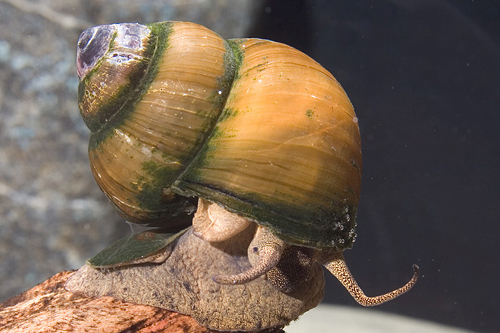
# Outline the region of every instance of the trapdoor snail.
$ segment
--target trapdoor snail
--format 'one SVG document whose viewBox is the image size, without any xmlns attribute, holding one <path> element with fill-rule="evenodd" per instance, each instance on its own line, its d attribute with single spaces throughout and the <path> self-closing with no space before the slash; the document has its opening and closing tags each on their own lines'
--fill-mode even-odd
<svg viewBox="0 0 500 333">
<path fill-rule="evenodd" d="M 323 294 L 322 266 L 326 267 L 346 288 L 358 303 L 367 306 L 377 305 L 401 295 L 415 285 L 419 268 L 414 265 L 414 276 L 403 287 L 376 297 L 366 297 L 348 270 L 342 254 L 355 240 L 355 221 L 361 182 L 361 148 L 357 119 L 349 99 L 336 79 L 318 63 L 294 48 L 268 40 L 252 39 L 225 40 L 207 28 L 187 22 L 163 22 L 146 25 L 124 23 L 100 26 L 83 31 L 78 42 L 77 64 L 79 79 L 78 101 L 83 119 L 91 131 L 89 150 L 91 168 L 98 184 L 126 221 L 156 228 L 156 232 L 147 232 L 115 244 L 90 260 L 81 270 L 82 277 L 73 279 L 66 287 L 93 295 L 106 294 L 135 302 L 164 307 L 188 314 L 213 329 L 254 331 L 268 327 L 283 326 L 320 302 Z M 172 290 L 164 291 L 169 283 L 175 285 Z M 245 296 L 244 290 L 255 290 Z M 249 310 L 260 307 L 256 314 Z"/>
</svg>

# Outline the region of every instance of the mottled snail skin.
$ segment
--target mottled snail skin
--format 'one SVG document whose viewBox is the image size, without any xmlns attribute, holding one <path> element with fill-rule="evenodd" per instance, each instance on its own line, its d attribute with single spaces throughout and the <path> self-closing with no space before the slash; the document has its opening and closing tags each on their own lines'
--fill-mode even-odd
<svg viewBox="0 0 500 333">
<path fill-rule="evenodd" d="M 169 228 L 168 218 L 194 210 L 185 197 L 201 197 L 268 227 L 288 243 L 318 248 L 350 248 L 354 240 L 355 217 L 359 198 L 361 174 L 361 155 L 359 129 L 352 105 L 341 86 L 328 71 L 303 53 L 283 44 L 259 39 L 240 39 L 226 41 L 211 31 L 196 24 L 181 22 L 165 22 L 148 25 L 126 24 L 92 28 L 83 33 L 78 47 L 79 104 L 83 117 L 92 132 L 89 149 L 92 170 L 100 187 L 128 221 Z"/>
</svg>

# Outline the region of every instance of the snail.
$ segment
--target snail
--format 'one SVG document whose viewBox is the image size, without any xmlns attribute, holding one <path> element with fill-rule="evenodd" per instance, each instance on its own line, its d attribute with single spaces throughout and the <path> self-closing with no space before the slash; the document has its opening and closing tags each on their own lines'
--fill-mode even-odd
<svg viewBox="0 0 500 333">
<path fill-rule="evenodd" d="M 234 268 L 214 274 L 210 283 L 226 288 L 265 281 L 280 293 L 294 293 L 304 287 L 304 283 L 311 280 L 319 267 L 324 266 L 343 284 L 357 302 L 365 306 L 378 305 L 405 293 L 416 283 L 419 271 L 415 264 L 413 277 L 403 286 L 384 295 L 369 297 L 364 294 L 347 268 L 342 252 L 352 246 L 356 236 L 355 223 L 361 183 L 361 147 L 358 123 L 352 104 L 341 86 L 327 70 L 302 52 L 281 43 L 252 38 L 225 40 L 207 28 L 188 22 L 162 22 L 145 25 L 128 23 L 99 26 L 85 30 L 78 41 L 77 68 L 79 77 L 78 102 L 83 119 L 91 131 L 89 150 L 91 169 L 99 186 L 123 218 L 130 222 L 154 228 L 168 236 L 142 237 L 155 240 L 126 241 L 119 246 L 127 248 L 128 257 L 108 258 L 118 252 L 115 247 L 88 261 L 93 268 L 141 267 L 138 263 L 166 263 L 183 237 L 194 237 L 215 249 L 232 242 L 252 230 L 252 240 L 246 243 L 248 267 L 244 270 Z M 185 256 L 203 256 L 186 251 Z M 232 327 L 214 325 L 218 329 Z"/>
</svg>

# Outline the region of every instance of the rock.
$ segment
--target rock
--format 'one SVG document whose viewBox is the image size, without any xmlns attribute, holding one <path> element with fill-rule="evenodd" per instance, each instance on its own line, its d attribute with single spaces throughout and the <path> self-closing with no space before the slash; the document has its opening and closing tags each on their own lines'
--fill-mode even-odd
<svg viewBox="0 0 500 333">
<path fill-rule="evenodd" d="M 87 154 L 88 131 L 80 117 L 76 101 L 77 83 L 75 56 L 77 39 L 82 30 L 93 25 L 117 22 L 149 22 L 167 20 L 186 20 L 202 24 L 227 37 L 244 37 L 261 2 L 248 0 L 229 1 L 202 0 L 138 1 L 86 1 L 80 0 L 31 2 L 24 0 L 5 0 L 0 3 L 0 223 L 0 281 L 0 300 L 4 300 L 62 270 L 79 267 L 99 249 L 130 232 L 98 188 L 91 174 Z"/>
</svg>

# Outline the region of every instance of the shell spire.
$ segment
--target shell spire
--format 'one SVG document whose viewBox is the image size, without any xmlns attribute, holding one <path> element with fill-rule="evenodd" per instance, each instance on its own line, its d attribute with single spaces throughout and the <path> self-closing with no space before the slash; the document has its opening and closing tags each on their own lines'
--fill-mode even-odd
<svg viewBox="0 0 500 333">
<path fill-rule="evenodd" d="M 220 36 L 201 26 L 182 22 L 162 22 L 146 26 L 128 23 L 98 26 L 84 31 L 80 37 L 77 54 L 77 67 L 80 80 L 78 95 L 79 106 L 83 119 L 91 131 L 89 153 L 92 170 L 98 184 L 124 218 L 132 222 L 170 229 L 176 229 L 190 223 L 188 219 L 179 219 L 179 215 L 191 214 L 195 207 L 188 199 L 175 193 L 170 185 L 183 173 L 206 139 L 220 114 L 221 106 L 227 97 L 234 74 L 232 50 Z M 183 222 L 172 224 L 172 220 Z"/>
</svg>

